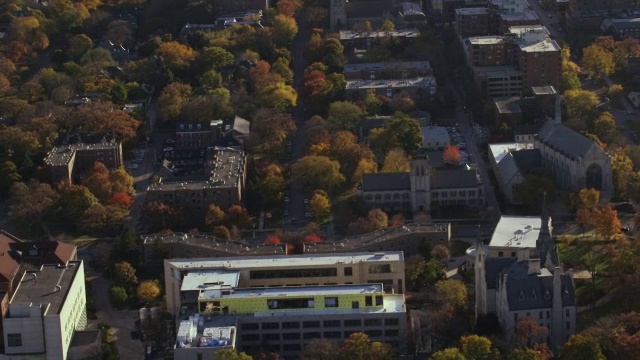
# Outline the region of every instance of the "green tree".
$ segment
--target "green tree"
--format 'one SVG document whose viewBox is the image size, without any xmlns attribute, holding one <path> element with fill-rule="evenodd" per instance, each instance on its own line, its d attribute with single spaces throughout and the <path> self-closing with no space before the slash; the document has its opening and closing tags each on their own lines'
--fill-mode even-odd
<svg viewBox="0 0 640 360">
<path fill-rule="evenodd" d="M 345 177 L 339 172 L 340 164 L 336 161 L 332 160 L 325 156 L 320 156 L 310 155 L 298 160 L 292 167 L 292 173 L 294 178 L 304 186 L 309 189 L 315 188 L 330 191 L 338 187 L 345 181 Z"/>
<path fill-rule="evenodd" d="M 330 103 L 327 120 L 331 129 L 336 130 L 342 130 L 355 131 L 360 126 L 365 114 L 358 106 L 352 103 L 344 101 Z"/>
<path fill-rule="evenodd" d="M 200 84 L 205 87 L 208 88 L 218 88 L 222 86 L 222 77 L 220 73 L 214 70 L 209 70 L 201 75 L 200 80 Z"/>
<path fill-rule="evenodd" d="M 287 59 L 280 57 L 271 65 L 271 71 L 279 75 L 287 84 L 291 84 L 294 74 L 290 67 L 290 63 Z"/>
<path fill-rule="evenodd" d="M 80 59 L 80 63 L 86 68 L 97 70 L 105 69 L 112 66 L 116 64 L 111 54 L 108 50 L 101 48 L 96 48 L 88 50 L 84 53 Z"/>
<path fill-rule="evenodd" d="M 140 263 L 140 252 L 138 244 L 138 237 L 134 229 L 130 227 L 125 227 L 121 234 L 116 239 L 113 245 L 112 262 L 117 262 L 124 261 L 136 265 Z"/>
<path fill-rule="evenodd" d="M 345 339 L 339 351 L 339 359 L 348 360 L 370 360 L 374 359 L 379 360 L 389 360 L 393 359 L 393 351 L 389 345 L 378 342 L 372 342 L 366 334 L 360 332 L 351 334 L 347 339 Z"/>
<path fill-rule="evenodd" d="M 114 282 L 118 285 L 126 288 L 132 286 L 138 282 L 135 268 L 132 267 L 130 263 L 123 261 L 115 264 L 113 274 L 114 278 Z"/>
<path fill-rule="evenodd" d="M 256 106 L 270 109 L 274 109 L 282 111 L 292 108 L 297 104 L 297 94 L 294 88 L 284 83 L 276 83 L 258 91 L 255 95 L 254 102 Z"/>
<path fill-rule="evenodd" d="M 606 143 L 612 142 L 617 134 L 617 128 L 614 117 L 608 112 L 603 112 L 594 120 L 593 125 L 593 130 L 596 136 Z"/>
<path fill-rule="evenodd" d="M 331 203 L 328 195 L 325 191 L 315 190 L 310 200 L 310 210 L 313 215 L 315 219 L 324 219 L 328 217 L 331 213 Z"/>
<path fill-rule="evenodd" d="M 554 198 L 556 193 L 556 188 L 554 182 L 548 177 L 544 175 L 530 174 L 525 176 L 523 181 L 517 189 L 516 194 L 517 198 L 524 204 L 528 206 L 532 209 L 540 209 L 543 193 L 547 193 L 547 198 Z"/>
<path fill-rule="evenodd" d="M 435 283 L 436 297 L 439 303 L 443 304 L 447 304 L 456 308 L 462 309 L 466 308 L 468 302 L 467 295 L 467 290 L 463 282 L 455 280 L 442 280 Z"/>
<path fill-rule="evenodd" d="M 109 173 L 110 191 L 110 195 L 113 195 L 115 193 L 121 192 L 129 194 L 134 194 L 134 179 L 130 173 L 123 167 L 119 167 Z"/>
<path fill-rule="evenodd" d="M 146 304 L 154 303 L 153 302 L 158 299 L 161 294 L 161 288 L 158 280 L 146 280 L 141 282 L 137 288 L 136 293 L 139 300 Z"/>
<path fill-rule="evenodd" d="M 109 290 L 109 295 L 112 305 L 117 309 L 123 309 L 126 305 L 128 300 L 128 296 L 126 291 L 123 287 L 117 286 L 112 286 Z"/>
<path fill-rule="evenodd" d="M 410 172 L 410 164 L 411 160 L 409 158 L 403 150 L 399 148 L 395 148 L 390 150 L 385 157 L 381 171 L 382 172 Z"/>
<path fill-rule="evenodd" d="M 446 349 L 438 351 L 433 354 L 430 359 L 433 360 L 467 360 L 467 358 L 462 354 L 458 348 L 446 348 Z"/>
<path fill-rule="evenodd" d="M 423 138 L 419 122 L 403 113 L 396 112 L 396 113 L 392 115 L 391 120 L 387 128 L 385 129 L 385 133 L 387 133 L 395 138 L 394 145 L 399 147 L 409 154 L 420 148 Z"/>
<path fill-rule="evenodd" d="M 160 118 L 165 121 L 178 119 L 181 113 L 183 105 L 187 103 L 192 92 L 192 88 L 190 85 L 177 82 L 173 82 L 166 86 L 162 91 L 158 99 L 158 103 L 160 111 Z"/>
<path fill-rule="evenodd" d="M 84 34 L 74 35 L 69 41 L 69 44 L 67 50 L 67 56 L 72 59 L 80 59 L 83 55 L 94 47 L 94 44 L 90 37 Z"/>
<path fill-rule="evenodd" d="M 58 210 L 65 222 L 74 224 L 76 220 L 81 218 L 85 211 L 97 203 L 98 203 L 98 199 L 93 195 L 87 187 L 80 185 L 65 184 L 59 189 Z"/>
<path fill-rule="evenodd" d="M 581 88 L 581 83 L 577 73 L 567 71 L 562 73 L 561 78 L 561 82 L 560 86 L 562 91 L 575 90 L 577 90 Z"/>
<path fill-rule="evenodd" d="M 500 359 L 500 355 L 497 349 L 493 348 L 491 342 L 488 338 L 476 335 L 472 335 L 468 336 L 464 336 L 460 338 L 462 353 L 466 358 L 476 360 L 496 360 Z"/>
<path fill-rule="evenodd" d="M 391 20 L 387 19 L 382 23 L 382 24 L 380 28 L 381 31 L 393 31 L 395 30 L 395 26 L 393 22 Z"/>
<path fill-rule="evenodd" d="M 610 75 L 615 69 L 615 63 L 613 53 L 603 48 L 596 44 L 593 44 L 583 49 L 583 65 L 593 78 L 600 78 L 600 74 Z"/>
<path fill-rule="evenodd" d="M 0 195 L 6 195 L 9 191 L 12 185 L 21 181 L 21 176 L 16 165 L 10 161 L 4 161 L 0 166 Z"/>
<path fill-rule="evenodd" d="M 213 47 L 208 47 L 203 50 L 202 60 L 206 68 L 215 70 L 219 70 L 223 68 L 232 64 L 235 58 L 234 58 L 233 54 L 229 52 L 223 48 L 215 46 Z"/>
<path fill-rule="evenodd" d="M 590 122 L 595 112 L 597 106 L 599 102 L 598 97 L 594 92 L 587 90 L 579 90 L 569 90 L 564 93 L 564 97 L 568 114 L 573 119 L 587 123 Z"/>
<path fill-rule="evenodd" d="M 276 46 L 285 47 L 289 46 L 292 42 L 296 35 L 298 31 L 298 27 L 296 21 L 292 18 L 285 15 L 277 15 L 273 20 L 273 40 Z"/>
<path fill-rule="evenodd" d="M 573 334 L 565 344 L 560 353 L 560 360 L 606 360 L 606 358 L 603 354 L 597 339 L 590 336 L 579 334 Z"/>
<path fill-rule="evenodd" d="M 508 354 L 508 359 L 513 360 L 547 360 L 543 356 L 541 352 L 533 349 L 525 348 L 523 349 L 517 348 L 513 350 Z"/>
<path fill-rule="evenodd" d="M 239 353 L 234 349 L 230 348 L 231 349 L 224 349 L 216 351 L 213 359 L 216 360 L 252 360 L 252 357 L 248 355 L 243 352 Z"/>
<path fill-rule="evenodd" d="M 221 208 L 214 204 L 210 204 L 207 209 L 205 217 L 205 224 L 211 228 L 213 228 L 219 225 L 223 222 L 226 215 Z"/>
<path fill-rule="evenodd" d="M 363 100 L 365 106 L 369 115 L 376 115 L 380 113 L 383 102 L 378 97 L 374 89 L 368 89 Z"/>
</svg>

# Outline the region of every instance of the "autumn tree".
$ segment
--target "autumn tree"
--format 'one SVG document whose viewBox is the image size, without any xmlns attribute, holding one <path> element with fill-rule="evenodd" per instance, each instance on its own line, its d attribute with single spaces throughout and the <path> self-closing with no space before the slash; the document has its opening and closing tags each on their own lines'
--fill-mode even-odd
<svg viewBox="0 0 640 360">
<path fill-rule="evenodd" d="M 130 209 L 133 205 L 134 201 L 132 197 L 128 193 L 124 192 L 115 192 L 108 201 L 107 203 L 110 205 L 114 205 L 125 209 Z"/>
<path fill-rule="evenodd" d="M 432 360 L 467 360 L 467 359 L 461 352 L 458 348 L 445 348 L 445 349 L 437 351 L 429 358 Z"/>
<path fill-rule="evenodd" d="M 315 188 L 330 191 L 338 187 L 345 181 L 345 177 L 339 171 L 340 167 L 339 163 L 325 156 L 318 156 L 313 155 L 306 156 L 296 162 L 292 167 L 292 174 L 295 179 L 308 189 L 313 189 Z"/>
<path fill-rule="evenodd" d="M 146 224 L 155 231 L 164 230 L 176 225 L 176 218 L 179 213 L 179 209 L 160 202 L 151 201 L 145 204 L 142 213 L 142 218 L 145 224 Z"/>
<path fill-rule="evenodd" d="M 462 353 L 467 359 L 482 360 L 496 360 L 500 359 L 500 354 L 498 350 L 492 346 L 491 342 L 488 338 L 476 335 L 472 335 L 468 336 L 462 336 L 460 340 Z"/>
<path fill-rule="evenodd" d="M 381 24 L 380 29 L 382 31 L 393 31 L 395 30 L 395 26 L 394 24 L 391 20 L 387 19 Z"/>
<path fill-rule="evenodd" d="M 372 359 L 381 360 L 389 360 L 393 359 L 393 352 L 390 345 L 379 342 L 372 342 L 366 334 L 360 332 L 351 334 L 347 339 L 345 339 L 339 351 L 339 359 L 348 360 L 368 360 Z"/>
<path fill-rule="evenodd" d="M 140 122 L 128 113 L 120 108 L 109 102 L 94 101 L 87 104 L 76 107 L 62 122 L 64 126 L 72 130 L 87 132 L 104 132 L 113 131 L 119 139 L 126 140 L 134 138 Z"/>
<path fill-rule="evenodd" d="M 212 231 L 212 235 L 217 238 L 219 238 L 225 240 L 231 240 L 231 234 L 229 230 L 226 226 L 220 225 L 215 227 L 214 227 Z"/>
<path fill-rule="evenodd" d="M 292 108 L 297 104 L 297 93 L 293 87 L 282 82 L 267 86 L 263 89 L 258 90 L 255 94 L 254 98 L 254 102 L 257 107 L 267 108 L 282 111 Z"/>
<path fill-rule="evenodd" d="M 124 261 L 115 264 L 113 270 L 113 275 L 115 283 L 126 288 L 132 286 L 138 282 L 135 268 L 132 267 L 130 263 Z"/>
<path fill-rule="evenodd" d="M 583 49 L 583 56 L 582 61 L 583 65 L 593 78 L 600 78 L 601 74 L 610 75 L 615 69 L 615 65 L 613 53 L 603 48 L 596 44 L 593 44 Z"/>
<path fill-rule="evenodd" d="M 334 130 L 342 130 L 355 131 L 360 126 L 365 114 L 358 106 L 352 103 L 344 101 L 330 103 L 327 120 L 330 128 Z"/>
<path fill-rule="evenodd" d="M 178 119 L 181 113 L 183 105 L 187 103 L 192 92 L 192 88 L 190 85 L 177 82 L 173 82 L 166 86 L 162 91 L 158 99 L 158 102 L 160 117 L 163 121 L 174 120 Z"/>
<path fill-rule="evenodd" d="M 7 195 L 12 185 L 21 181 L 21 176 L 19 172 L 18 167 L 13 162 L 9 161 L 4 161 L 0 166 L 0 195 L 4 196 Z"/>
<path fill-rule="evenodd" d="M 250 141 L 257 151 L 267 154 L 275 152 L 281 149 L 286 139 L 296 128 L 295 123 L 291 115 L 283 112 L 271 110 L 265 108 L 257 111 L 251 122 L 251 133 Z"/>
<path fill-rule="evenodd" d="M 445 304 L 456 308 L 463 309 L 467 307 L 468 300 L 467 297 L 467 290 L 465 286 L 461 281 L 455 280 L 442 280 L 435 283 L 436 297 L 437 301 L 441 304 Z"/>
<path fill-rule="evenodd" d="M 325 191 L 319 190 L 315 190 L 310 200 L 309 201 L 310 211 L 316 219 L 324 219 L 331 214 L 331 203 L 328 195 Z"/>
<path fill-rule="evenodd" d="M 534 318 L 530 316 L 519 318 L 516 324 L 516 332 L 517 340 L 520 346 L 524 348 L 531 348 L 535 344 L 545 342 L 549 331 L 547 327 L 540 325 Z"/>
<path fill-rule="evenodd" d="M 331 133 L 328 151 L 329 157 L 340 162 L 340 171 L 347 179 L 353 179 L 358 166 L 362 166 L 361 171 L 372 168 L 375 163 L 375 156 L 367 146 L 359 142 L 357 138 L 352 132 L 342 130 Z"/>
<path fill-rule="evenodd" d="M 273 27 L 273 40 L 276 45 L 282 47 L 286 47 L 290 45 L 295 37 L 298 31 L 298 26 L 294 18 L 284 15 L 280 14 L 275 16 L 272 23 Z"/>
<path fill-rule="evenodd" d="M 165 65 L 174 70 L 182 70 L 186 68 L 195 60 L 197 53 L 190 47 L 176 41 L 168 41 L 160 44 L 156 51 L 156 54 L 161 57 Z"/>
<path fill-rule="evenodd" d="M 291 69 L 289 60 L 282 57 L 279 57 L 271 66 L 271 71 L 274 73 L 279 75 L 287 84 L 291 84 L 294 74 L 292 69 Z M 290 0 L 285 0 L 288 1 Z"/>
<path fill-rule="evenodd" d="M 268 202 L 272 202 L 281 201 L 286 184 L 282 167 L 275 163 L 271 163 L 261 167 L 259 173 L 261 194 L 264 200 Z"/>
<path fill-rule="evenodd" d="M 276 3 L 276 7 L 278 14 L 293 18 L 298 10 L 302 7 L 302 2 L 298 0 L 280 0 Z"/>
<path fill-rule="evenodd" d="M 461 158 L 460 151 L 457 146 L 453 145 L 450 145 L 444 150 L 443 155 L 443 162 L 448 163 L 446 164 L 458 165 L 460 164 Z"/>
<path fill-rule="evenodd" d="M 596 111 L 596 107 L 599 102 L 598 96 L 593 91 L 577 89 L 578 90 L 569 90 L 564 93 L 564 98 L 567 109 L 568 116 L 577 121 L 583 126 L 591 121 Z"/>
<path fill-rule="evenodd" d="M 31 235 L 40 234 L 41 228 L 44 222 L 46 214 L 56 202 L 58 198 L 58 194 L 52 189 L 50 185 L 41 183 L 32 180 L 30 183 L 17 182 L 12 185 L 10 189 L 10 198 L 9 207 L 12 214 L 11 221 L 22 234 Z"/>
<path fill-rule="evenodd" d="M 304 351 L 302 355 L 302 360 L 336 360 L 336 354 L 338 354 L 339 348 L 337 343 L 333 341 L 326 339 L 314 339 L 305 346 Z"/>
<path fill-rule="evenodd" d="M 161 289 L 158 280 L 146 280 L 141 282 L 137 288 L 136 293 L 139 300 L 145 304 L 149 304 L 153 302 L 159 298 L 161 294 Z"/>
<path fill-rule="evenodd" d="M 598 210 L 597 208 L 600 202 L 600 193 L 597 189 L 589 188 L 590 189 L 585 188 L 580 190 L 578 194 L 578 201 L 576 215 L 576 219 L 579 224 L 584 228 L 590 227 L 595 224 L 595 216 Z"/>
<path fill-rule="evenodd" d="M 264 242 L 264 244 L 279 244 L 281 243 L 281 239 L 276 235 L 273 234 L 268 236 L 267 237 Z"/>
<path fill-rule="evenodd" d="M 369 224 L 370 229 L 368 230 L 373 231 L 387 228 L 388 224 L 388 217 L 386 213 L 380 209 L 373 209 L 368 212 L 367 216 L 367 220 Z"/>
<path fill-rule="evenodd" d="M 614 117 L 608 112 L 603 112 L 597 116 L 593 122 L 593 131 L 596 136 L 606 143 L 609 143 L 613 141 L 617 135 L 617 126 Z"/>
<path fill-rule="evenodd" d="M 601 236 L 606 240 L 608 240 L 621 233 L 621 223 L 618 217 L 617 211 L 609 204 L 604 207 L 600 209 L 596 210 L 595 219 L 595 230 L 597 234 Z"/>
<path fill-rule="evenodd" d="M 225 217 L 224 222 L 227 226 L 235 226 L 242 229 L 248 227 L 251 223 L 251 219 L 246 209 L 238 205 L 234 205 L 229 208 Z"/>
<path fill-rule="evenodd" d="M 560 353 L 560 360 L 605 360 L 606 358 L 603 354 L 600 346 L 596 338 L 579 334 L 573 334 L 565 344 Z"/>
<path fill-rule="evenodd" d="M 437 244 L 439 245 L 434 246 L 432 250 L 431 251 L 431 257 L 436 260 L 442 263 L 446 262 L 451 257 L 450 252 L 448 248 L 444 245 L 442 244 Z"/>
<path fill-rule="evenodd" d="M 226 215 L 221 208 L 214 204 L 210 204 L 207 209 L 205 216 L 205 224 L 210 227 L 215 227 L 222 223 Z"/>
<path fill-rule="evenodd" d="M 411 160 L 403 150 L 399 148 L 395 148 L 390 150 L 386 155 L 382 167 L 381 172 L 409 172 L 410 168 Z"/>
</svg>

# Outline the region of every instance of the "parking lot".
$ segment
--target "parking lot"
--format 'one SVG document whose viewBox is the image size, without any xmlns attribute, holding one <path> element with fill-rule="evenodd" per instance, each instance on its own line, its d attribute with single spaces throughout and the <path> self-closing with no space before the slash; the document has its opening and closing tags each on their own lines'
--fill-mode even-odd
<svg viewBox="0 0 640 360">
<path fill-rule="evenodd" d="M 447 125 L 446 128 L 448 133 L 451 140 L 451 144 L 456 146 L 459 150 L 461 160 L 461 164 L 474 164 L 475 162 L 474 156 L 467 151 L 467 145 L 460 129 L 459 126 Z M 488 139 L 488 130 L 477 123 L 473 123 L 474 135 L 481 143 L 484 139 Z"/>
</svg>

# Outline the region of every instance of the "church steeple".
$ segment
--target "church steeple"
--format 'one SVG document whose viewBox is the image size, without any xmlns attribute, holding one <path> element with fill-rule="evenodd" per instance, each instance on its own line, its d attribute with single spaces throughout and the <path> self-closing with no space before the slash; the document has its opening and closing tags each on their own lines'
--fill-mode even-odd
<svg viewBox="0 0 640 360">
<path fill-rule="evenodd" d="M 550 217 L 548 207 L 546 201 L 546 193 L 543 193 L 542 207 L 541 212 L 541 225 L 538 240 L 537 238 L 536 245 L 537 255 L 540 260 L 540 265 L 544 267 L 550 266 L 553 267 L 558 265 L 558 258 L 554 244 L 554 243 L 549 225 L 550 221 Z"/>
</svg>

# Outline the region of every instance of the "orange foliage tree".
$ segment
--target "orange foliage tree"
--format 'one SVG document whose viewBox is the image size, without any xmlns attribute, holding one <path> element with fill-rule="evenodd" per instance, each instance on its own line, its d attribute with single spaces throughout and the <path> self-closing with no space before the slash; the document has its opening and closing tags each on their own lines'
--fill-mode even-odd
<svg viewBox="0 0 640 360">
<path fill-rule="evenodd" d="M 281 242 L 280 238 L 278 236 L 274 235 L 269 235 L 266 239 L 264 243 L 267 244 L 280 244 Z"/>
<path fill-rule="evenodd" d="M 130 209 L 134 202 L 131 196 L 125 192 L 115 192 L 111 197 L 108 202 L 109 205 L 115 205 L 123 208 Z"/>
<path fill-rule="evenodd" d="M 304 242 L 307 243 L 318 243 L 322 242 L 322 239 L 318 236 L 314 234 L 309 234 L 304 237 Z"/>
<path fill-rule="evenodd" d="M 443 161 L 450 164 L 457 165 L 460 163 L 461 159 L 460 151 L 456 146 L 452 145 L 450 145 L 444 150 L 443 155 Z"/>
</svg>

